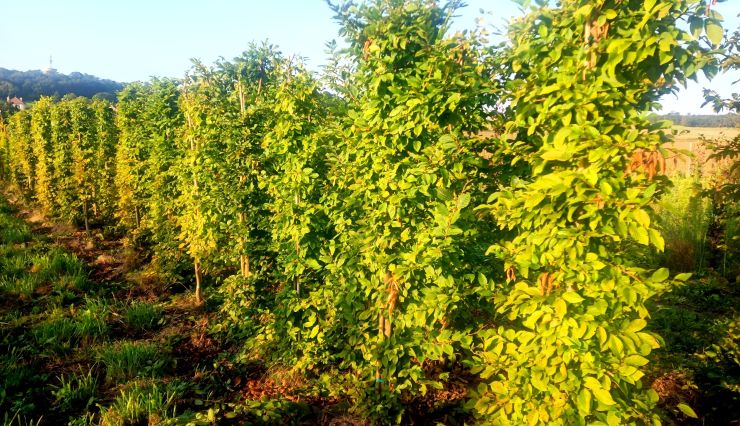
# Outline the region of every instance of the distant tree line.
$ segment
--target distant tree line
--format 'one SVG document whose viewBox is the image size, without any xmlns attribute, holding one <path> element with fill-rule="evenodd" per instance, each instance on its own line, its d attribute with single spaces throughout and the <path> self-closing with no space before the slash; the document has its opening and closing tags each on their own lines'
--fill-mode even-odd
<svg viewBox="0 0 740 426">
<path fill-rule="evenodd" d="M 38 70 L 22 71 L 0 68 L 0 95 L 3 102 L 9 97 L 18 97 L 27 102 L 37 100 L 43 96 L 50 96 L 59 98 L 68 93 L 90 98 L 97 95 L 110 99 L 115 99 L 115 94 L 123 88 L 124 84 L 112 80 L 102 79 L 92 75 L 75 72 L 68 75 L 56 73 L 47 74 Z"/>
<path fill-rule="evenodd" d="M 684 115 L 677 113 L 670 113 L 668 114 L 655 116 L 655 120 L 670 120 L 676 125 L 691 127 L 736 127 L 740 125 L 740 115 L 735 113 L 731 113 L 720 115 Z"/>
</svg>

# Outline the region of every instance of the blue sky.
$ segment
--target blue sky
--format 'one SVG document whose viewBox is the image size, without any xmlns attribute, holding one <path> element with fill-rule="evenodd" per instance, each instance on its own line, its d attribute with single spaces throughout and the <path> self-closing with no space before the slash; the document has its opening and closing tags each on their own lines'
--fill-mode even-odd
<svg viewBox="0 0 740 426">
<path fill-rule="evenodd" d="M 298 54 L 307 58 L 310 67 L 316 69 L 325 61 L 324 44 L 337 37 L 338 25 L 332 20 L 332 12 L 323 0 L 211 0 L 207 1 L 173 0 L 0 0 L 0 67 L 24 70 L 45 68 L 48 64 L 49 55 L 53 55 L 54 67 L 64 74 L 77 71 L 124 82 L 147 79 L 151 76 L 182 76 L 190 65 L 190 58 L 198 58 L 208 63 L 221 56 L 230 59 L 242 52 L 250 41 L 269 40 L 287 54 Z M 485 22 L 504 29 L 507 19 L 520 14 L 518 5 L 509 0 L 467 0 L 468 6 L 456 21 L 455 28 L 472 28 L 481 8 L 494 13 L 485 17 Z M 710 84 L 692 85 L 677 98 L 671 97 L 664 101 L 664 112 L 700 113 L 701 87 L 712 87 L 726 93 L 740 89 L 731 87 L 731 82 L 740 78 L 737 74 L 733 76 L 720 76 Z M 726 27 L 732 29 L 738 27 L 738 0 L 729 0 L 715 7 L 728 20 Z"/>
</svg>

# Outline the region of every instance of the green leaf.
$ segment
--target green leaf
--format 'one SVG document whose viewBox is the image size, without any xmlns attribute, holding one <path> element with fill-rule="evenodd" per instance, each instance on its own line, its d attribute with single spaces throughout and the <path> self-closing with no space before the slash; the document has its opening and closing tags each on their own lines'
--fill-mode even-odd
<svg viewBox="0 0 740 426">
<path fill-rule="evenodd" d="M 684 403 L 678 403 L 677 407 L 682 413 L 691 418 L 698 419 L 698 417 L 694 410 L 688 405 Z"/>
<path fill-rule="evenodd" d="M 674 278 L 675 280 L 684 282 L 688 280 L 694 274 L 690 273 L 680 273 L 682 274 L 677 274 Z"/>
<path fill-rule="evenodd" d="M 317 325 L 313 327 L 309 335 L 309 337 L 310 339 L 315 338 L 318 334 L 320 330 L 319 325 Z"/>
<path fill-rule="evenodd" d="M 555 312 L 558 318 L 563 318 L 567 312 L 567 306 L 563 299 L 564 298 L 559 298 L 554 302 L 554 306 Z"/>
<path fill-rule="evenodd" d="M 584 417 L 589 414 L 590 414 L 591 410 L 592 395 L 590 391 L 584 388 L 579 393 L 577 397 L 576 404 L 577 407 L 581 416 Z"/>
<path fill-rule="evenodd" d="M 565 292 L 561 297 L 566 301 L 571 304 L 576 304 L 580 303 L 585 299 L 578 294 L 579 293 L 571 292 Z"/>
<path fill-rule="evenodd" d="M 698 16 L 693 15 L 689 17 L 690 31 L 694 38 L 700 38 L 703 26 L 703 19 Z"/>
<path fill-rule="evenodd" d="M 315 270 L 317 270 L 321 269 L 321 267 L 317 260 L 313 259 L 307 259 L 306 261 L 306 265 Z"/>
<path fill-rule="evenodd" d="M 648 214 L 643 210 L 642 209 L 638 209 L 633 212 L 633 216 L 638 223 L 639 223 L 646 228 L 650 226 L 650 218 Z"/>
<path fill-rule="evenodd" d="M 645 365 L 649 362 L 648 361 L 647 359 L 639 355 L 631 355 L 627 357 L 626 357 L 624 361 L 627 365 L 630 365 L 636 367 L 640 367 Z"/>
<path fill-rule="evenodd" d="M 584 383 L 585 387 L 592 390 L 601 388 L 601 384 L 596 378 L 589 376 L 588 376 L 584 378 Z"/>
<path fill-rule="evenodd" d="M 669 276 L 669 270 L 666 268 L 660 268 L 653 273 L 651 277 L 651 281 L 659 283 L 665 281 Z"/>
<path fill-rule="evenodd" d="M 645 328 L 647 324 L 647 323 L 644 319 L 638 318 L 629 323 L 625 328 L 625 331 L 632 332 L 636 332 L 641 330 Z"/>
<path fill-rule="evenodd" d="M 612 397 L 609 391 L 599 388 L 597 389 L 592 389 L 592 391 L 597 400 L 603 404 L 610 406 L 616 404 Z"/>
<path fill-rule="evenodd" d="M 716 21 L 712 20 L 706 20 L 705 25 L 705 31 L 710 41 L 716 46 L 720 44 L 724 36 L 724 32 L 722 26 L 717 23 Z"/>
<path fill-rule="evenodd" d="M 659 252 L 663 252 L 665 248 L 665 242 L 663 237 L 660 232 L 652 228 L 648 230 L 650 241 L 653 245 Z"/>
</svg>

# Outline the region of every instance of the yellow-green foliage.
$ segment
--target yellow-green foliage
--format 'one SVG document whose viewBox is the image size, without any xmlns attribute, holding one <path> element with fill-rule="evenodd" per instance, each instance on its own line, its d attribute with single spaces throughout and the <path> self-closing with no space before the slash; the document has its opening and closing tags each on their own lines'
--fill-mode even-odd
<svg viewBox="0 0 740 426">
<path fill-rule="evenodd" d="M 9 156 L 10 154 L 9 139 L 7 133 L 7 126 L 6 119 L 0 114 L 0 180 L 6 181 L 10 181 L 10 160 Z"/>
<path fill-rule="evenodd" d="M 53 158 L 52 129 L 51 114 L 53 106 L 53 99 L 48 97 L 44 97 L 35 103 L 31 113 L 31 129 L 32 135 L 33 153 L 36 159 L 36 172 L 35 195 L 43 210 L 47 213 L 52 213 L 55 206 L 54 202 L 55 196 L 54 192 L 55 186 L 53 180 Z"/>
<path fill-rule="evenodd" d="M 77 212 L 74 206 L 74 201 L 77 195 L 72 173 L 73 161 L 71 137 L 72 137 L 72 116 L 71 105 L 67 97 L 55 104 L 52 111 L 52 142 L 54 154 L 53 159 L 53 181 L 56 187 L 54 191 L 55 195 L 56 210 L 54 215 L 65 220 L 71 221 L 76 217 Z"/>
<path fill-rule="evenodd" d="M 129 85 L 120 92 L 117 107 L 116 122 L 119 133 L 119 140 L 117 145 L 115 186 L 117 195 L 117 201 L 115 215 L 135 242 L 145 237 L 149 239 L 155 256 L 154 260 L 161 266 L 170 268 L 178 265 L 184 257 L 177 240 L 177 217 L 182 214 L 175 204 L 180 192 L 178 175 L 181 165 L 182 153 L 178 147 L 176 135 L 182 124 L 182 115 L 178 106 L 179 91 L 177 81 L 153 79 L 149 84 L 136 83 Z"/>
<path fill-rule="evenodd" d="M 35 180 L 35 165 L 36 161 L 33 154 L 31 134 L 31 112 L 26 110 L 14 114 L 9 120 L 7 130 L 10 170 L 10 178 L 12 182 L 26 199 L 32 198 L 34 189 L 33 185 Z"/>
<path fill-rule="evenodd" d="M 107 222 L 112 219 L 117 207 L 117 197 L 115 183 L 115 162 L 118 143 L 118 130 L 115 123 L 115 117 L 114 106 L 108 101 L 101 99 L 93 99 L 91 106 L 94 116 L 96 145 L 94 149 L 92 169 L 92 175 L 95 191 L 95 197 L 93 205 L 95 219 Z"/>
<path fill-rule="evenodd" d="M 482 424 L 656 424 L 656 393 L 643 384 L 644 367 L 660 340 L 646 329 L 649 313 L 645 303 L 670 283 L 668 269 L 648 270 L 636 266 L 633 255 L 665 250 L 669 259 L 683 240 L 700 247 L 709 211 L 689 190 L 694 183 L 682 181 L 652 210 L 669 184 L 662 172 L 661 145 L 671 139 L 667 123 L 651 123 L 647 116 L 658 100 L 701 72 L 710 76 L 716 72 L 721 19 L 704 0 L 602 0 L 522 1 L 529 13 L 509 25 L 508 43 L 491 48 L 483 30 L 453 34 L 451 21 L 461 3 L 420 0 L 367 0 L 333 6 L 348 48 L 329 67 L 327 91 L 297 60 L 284 58 L 272 46 L 252 46 L 239 57 L 207 66 L 197 62 L 183 81 L 163 80 L 131 84 L 120 93 L 116 111 L 106 101 L 70 97 L 55 103 L 43 98 L 32 110 L 13 114 L 0 142 L 1 173 L 29 200 L 35 198 L 56 216 L 90 226 L 115 220 L 159 262 L 178 267 L 187 256 L 193 261 L 196 284 L 204 273 L 225 280 L 223 312 L 248 348 L 256 348 L 298 368 L 314 372 L 341 371 L 342 381 L 322 380 L 328 390 L 348 397 L 367 415 L 378 421 L 401 421 L 402 402 L 444 385 L 449 373 L 431 374 L 430 366 L 463 365 L 477 377 L 467 406 Z M 99 355 L 109 376 L 158 375 L 167 365 L 154 345 L 109 346 Z M 103 411 L 123 421 L 144 421 L 145 413 L 169 406 L 169 398 L 157 394 L 152 409 Z M 700 257 L 694 249 L 693 260 L 670 264 L 676 269 L 692 269 Z M 126 394 L 120 404 L 139 404 L 138 397 Z M 696 216 L 673 214 L 672 209 L 688 209 Z"/>
<path fill-rule="evenodd" d="M 667 180 L 658 176 L 661 166 L 660 143 L 666 140 L 667 123 L 650 124 L 645 114 L 667 89 L 702 70 L 710 74 L 717 70 L 707 46 L 702 46 L 677 23 L 686 18 L 699 36 L 705 27 L 713 40 L 719 27 L 715 16 L 703 17 L 705 9 L 694 1 L 655 1 L 637 2 L 572 0 L 560 2 L 555 8 L 541 2 L 509 28 L 510 45 L 504 52 L 507 75 L 511 74 L 504 97 L 512 107 L 498 153 L 529 165 L 532 174 L 498 189 L 485 208 L 501 227 L 515 231 L 514 239 L 494 242 L 489 250 L 504 261 L 506 282 L 500 285 L 494 298 L 499 313 L 506 319 L 497 328 L 483 331 L 476 370 L 485 379 L 475 392 L 475 407 L 480 417 L 496 424 L 646 424 L 660 421 L 652 410 L 658 395 L 640 382 L 651 351 L 659 347 L 658 338 L 644 330 L 649 315 L 644 302 L 661 290 L 670 273 L 664 268 L 653 272 L 636 267 L 626 254 L 626 241 L 663 251 L 664 243 L 649 207 Z"/>
</svg>

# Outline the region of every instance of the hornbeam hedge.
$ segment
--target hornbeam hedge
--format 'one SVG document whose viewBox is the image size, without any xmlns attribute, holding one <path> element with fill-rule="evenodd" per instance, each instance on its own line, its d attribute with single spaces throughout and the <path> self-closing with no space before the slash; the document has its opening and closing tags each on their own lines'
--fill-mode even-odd
<svg viewBox="0 0 740 426">
<path fill-rule="evenodd" d="M 604 1 L 564 1 L 559 7 L 539 6 L 509 27 L 510 43 L 502 53 L 510 75 L 502 95 L 509 103 L 511 115 L 499 140 L 497 154 L 528 165 L 530 173 L 497 189 L 479 210 L 488 212 L 500 227 L 516 231 L 513 239 L 493 242 L 488 252 L 504 261 L 505 281 L 499 284 L 493 303 L 507 321 L 479 333 L 482 341 L 477 349 L 475 370 L 485 380 L 475 391 L 477 414 L 494 422 L 563 424 L 572 419 L 610 424 L 649 423 L 658 420 L 652 411 L 658 395 L 640 382 L 651 351 L 659 347 L 658 337 L 644 330 L 649 315 L 644 302 L 663 288 L 670 273 L 665 269 L 649 271 L 636 267 L 625 253 L 633 242 L 663 251 L 664 241 L 652 218 L 651 206 L 666 185 L 660 144 L 667 140 L 667 123 L 651 124 L 644 113 L 655 107 L 660 95 L 674 91 L 677 83 L 694 76 L 699 69 L 712 76 L 716 69 L 711 51 L 682 28 L 681 20 L 702 20 L 700 27 L 713 30 L 715 18 L 699 18 L 709 8 L 697 1 L 639 2 Z"/>
<path fill-rule="evenodd" d="M 635 251 L 663 250 L 663 239 L 654 222 L 651 206 L 667 186 L 661 144 L 671 139 L 665 123 L 651 124 L 647 116 L 661 97 L 702 72 L 710 77 L 716 72 L 721 18 L 705 0 L 564 0 L 556 4 L 522 1 L 528 14 L 511 22 L 505 42 L 492 47 L 483 29 L 453 33 L 450 26 L 461 1 L 442 4 L 423 0 L 373 0 L 332 5 L 348 47 L 336 53 L 322 77 L 307 71 L 299 59 L 285 57 L 269 44 L 253 45 L 239 57 L 210 66 L 196 62 L 183 80 L 159 80 L 127 85 L 115 105 L 99 100 L 45 98 L 0 122 L 0 177 L 47 214 L 87 227 L 114 226 L 128 236 L 129 243 L 149 251 L 155 265 L 194 280 L 196 301 L 203 301 L 205 283 L 220 283 L 222 320 L 215 329 L 245 347 L 244 356 L 267 356 L 314 377 L 329 391 L 349 398 L 356 409 L 379 422 L 400 422 L 404 402 L 444 386 L 452 371 L 463 369 L 476 376 L 467 407 L 481 422 L 495 424 L 639 424 L 660 422 L 654 409 L 658 397 L 642 380 L 651 352 L 660 345 L 660 337 L 645 330 L 649 315 L 644 302 L 683 276 L 638 268 L 632 261 Z"/>
</svg>

